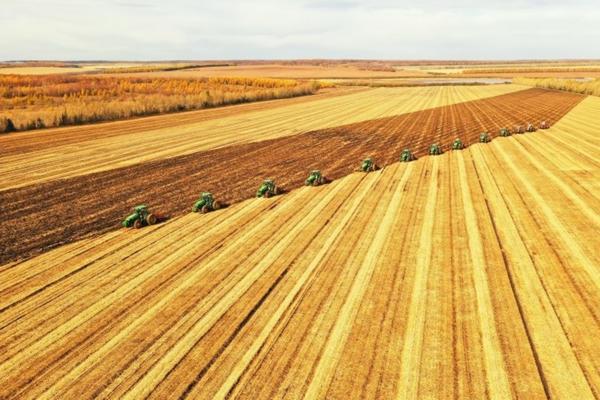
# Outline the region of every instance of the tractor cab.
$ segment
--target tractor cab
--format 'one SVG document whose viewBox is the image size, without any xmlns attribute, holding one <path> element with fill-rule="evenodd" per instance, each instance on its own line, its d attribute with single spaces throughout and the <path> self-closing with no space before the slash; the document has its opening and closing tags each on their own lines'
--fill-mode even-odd
<svg viewBox="0 0 600 400">
<path fill-rule="evenodd" d="M 325 183 L 325 179 L 322 175 L 320 170 L 312 170 L 309 175 L 307 179 L 305 181 L 305 185 L 308 186 L 317 186 L 322 184 Z"/>
<path fill-rule="evenodd" d="M 135 207 L 134 208 L 134 214 L 136 214 L 138 218 L 138 219 L 143 221 L 146 220 L 146 219 L 149 214 L 149 213 L 148 209 L 146 205 L 139 205 Z"/>
<path fill-rule="evenodd" d="M 452 146 L 452 150 L 460 150 L 464 149 L 464 145 L 462 141 L 458 138 L 456 138 L 453 143 Z"/>
<path fill-rule="evenodd" d="M 221 208 L 221 204 L 218 201 L 214 200 L 212 193 L 208 192 L 202 192 L 199 199 L 195 202 L 191 211 L 195 212 L 208 213 L 206 212 L 217 210 Z"/>
<path fill-rule="evenodd" d="M 364 159 L 361 165 L 360 171 L 367 172 L 375 171 L 377 168 L 372 158 L 371 157 L 367 157 L 369 158 Z"/>
<path fill-rule="evenodd" d="M 431 145 L 429 149 L 429 155 L 438 155 L 442 154 L 442 150 L 440 145 L 436 143 L 435 143 Z"/>
<path fill-rule="evenodd" d="M 499 135 L 502 137 L 507 137 L 511 135 L 511 134 L 508 128 L 502 128 L 501 130 L 500 128 Z"/>
<path fill-rule="evenodd" d="M 533 124 L 529 123 L 527 125 L 526 131 L 529 132 L 535 132 L 536 130 L 535 126 Z"/>
<path fill-rule="evenodd" d="M 400 161 L 403 162 L 409 162 L 414 160 L 415 158 L 410 149 L 409 148 L 405 148 L 402 152 L 400 157 Z"/>
<path fill-rule="evenodd" d="M 486 132 L 484 132 L 480 134 L 479 138 L 479 142 L 482 143 L 487 143 L 491 141 L 489 134 Z"/>
<path fill-rule="evenodd" d="M 275 185 L 274 181 L 270 179 L 265 179 L 257 191 L 256 196 L 257 197 L 261 197 L 268 198 L 275 195 L 279 194 L 279 190 L 277 186 Z"/>
</svg>

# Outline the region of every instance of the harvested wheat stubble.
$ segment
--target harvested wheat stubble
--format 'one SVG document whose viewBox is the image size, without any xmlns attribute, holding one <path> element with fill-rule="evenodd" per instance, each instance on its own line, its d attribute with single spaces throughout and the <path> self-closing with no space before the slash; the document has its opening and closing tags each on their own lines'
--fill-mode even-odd
<svg viewBox="0 0 600 400">
<path fill-rule="evenodd" d="M 0 244 L 4 249 L 0 262 L 36 253 L 59 244 L 118 228 L 120 221 L 135 204 L 144 203 L 171 216 L 187 212 L 200 191 L 210 191 L 220 200 L 231 203 L 251 197 L 263 178 L 274 178 L 279 185 L 289 189 L 300 186 L 311 169 L 320 169 L 330 178 L 337 179 L 353 171 L 364 157 L 372 155 L 382 167 L 396 161 L 403 148 L 410 146 L 417 156 L 424 155 L 430 143 L 439 142 L 446 151 L 454 137 L 460 136 L 466 144 L 476 141 L 481 130 L 497 131 L 500 127 L 544 119 L 552 125 L 585 97 L 540 89 L 531 89 L 483 100 L 469 102 L 277 139 L 226 147 L 179 157 L 139 164 L 134 166 L 0 192 L 0 202 L 4 205 L 0 214 Z"/>
<path fill-rule="evenodd" d="M 122 230 L 72 244 L 23 262 L 0 266 L 0 398 L 87 398 L 274 399 L 279 398 L 376 399 L 407 398 L 594 399 L 600 394 L 599 313 L 600 308 L 598 234 L 600 227 L 598 188 L 576 177 L 575 172 L 599 176 L 598 129 L 593 123 L 600 107 L 600 99 L 588 98 L 544 135 L 520 135 L 405 164 L 397 163 L 372 174 L 355 173 L 321 187 L 302 188 L 274 198 L 249 200 L 208 215 L 187 215 L 143 230 Z"/>
</svg>

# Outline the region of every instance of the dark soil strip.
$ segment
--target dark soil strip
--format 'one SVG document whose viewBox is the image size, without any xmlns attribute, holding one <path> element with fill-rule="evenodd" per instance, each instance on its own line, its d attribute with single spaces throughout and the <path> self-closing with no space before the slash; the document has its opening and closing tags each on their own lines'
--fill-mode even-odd
<svg viewBox="0 0 600 400">
<path fill-rule="evenodd" d="M 256 189 L 264 178 L 270 177 L 287 189 L 301 186 L 311 169 L 321 169 L 328 178 L 337 179 L 352 172 L 365 156 L 373 156 L 380 167 L 396 162 L 403 148 L 410 147 L 417 156 L 425 155 L 430 144 L 436 140 L 446 152 L 456 136 L 466 144 L 477 142 L 481 131 L 488 130 L 493 138 L 501 127 L 512 127 L 517 124 L 539 123 L 542 119 L 553 125 L 583 99 L 581 95 L 538 89 L 530 89 L 496 97 L 311 132 L 288 137 L 221 148 L 168 159 L 152 161 L 132 166 L 0 192 L 0 263 L 31 256 L 58 245 L 119 228 L 121 221 L 137 203 L 146 203 L 153 210 L 173 216 L 187 213 L 201 191 L 210 191 L 220 200 L 231 203 L 253 197 Z"/>
</svg>

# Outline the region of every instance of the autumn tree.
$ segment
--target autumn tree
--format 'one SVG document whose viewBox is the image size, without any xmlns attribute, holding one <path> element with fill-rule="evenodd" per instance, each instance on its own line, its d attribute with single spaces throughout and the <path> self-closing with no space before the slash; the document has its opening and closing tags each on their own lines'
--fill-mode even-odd
<svg viewBox="0 0 600 400">
<path fill-rule="evenodd" d="M 0 119 L 0 132 L 4 133 L 8 133 L 16 131 L 15 125 L 14 125 L 13 121 L 9 118 L 3 117 L 5 118 Z"/>
</svg>

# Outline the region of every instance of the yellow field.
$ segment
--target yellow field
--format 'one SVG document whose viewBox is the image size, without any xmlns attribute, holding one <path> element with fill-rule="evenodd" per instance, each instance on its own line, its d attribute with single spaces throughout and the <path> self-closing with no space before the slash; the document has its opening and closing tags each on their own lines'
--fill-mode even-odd
<svg viewBox="0 0 600 400">
<path fill-rule="evenodd" d="M 80 67 L 37 67 L 33 66 L 25 67 L 14 67 L 0 68 L 0 74 L 32 75 L 62 74 L 67 73 L 82 73 L 97 72 L 109 68 L 121 68 L 133 66 L 136 64 L 124 63 L 106 63 L 94 65 L 86 64 Z"/>
<path fill-rule="evenodd" d="M 430 74 L 446 74 L 450 75 L 459 74 L 468 74 L 475 73 L 479 70 L 495 70 L 494 72 L 488 71 L 483 75 L 492 75 L 503 74 L 503 76 L 508 76 L 515 75 L 519 76 L 527 73 L 525 70 L 537 71 L 538 73 L 543 70 L 551 76 L 555 73 L 573 73 L 570 75 L 577 76 L 577 72 L 592 74 L 590 76 L 597 76 L 597 72 L 589 72 L 590 69 L 594 70 L 600 67 L 600 63 L 596 61 L 584 61 L 575 62 L 571 61 L 557 62 L 541 62 L 521 63 L 503 63 L 459 65 L 418 65 L 404 67 L 408 71 L 418 71 Z M 565 71 L 566 70 L 578 70 L 576 71 Z"/>
<path fill-rule="evenodd" d="M 347 95 L 315 100 L 310 103 L 303 102 L 286 106 L 242 113 L 227 117 L 157 129 L 150 128 L 142 131 L 132 128 L 137 121 L 129 121 L 95 125 L 96 130 L 100 129 L 108 136 L 86 141 L 85 135 L 91 130 L 88 126 L 58 129 L 19 134 L 18 138 L 33 138 L 37 135 L 55 135 L 58 141 L 62 132 L 81 132 L 81 141 L 39 150 L 23 151 L 16 154 L 2 155 L 2 146 L 17 139 L 13 134 L 0 138 L 0 159 L 5 173 L 0 176 L 0 190 L 121 167 L 155 159 L 166 158 L 224 146 L 285 136 L 307 131 L 416 111 L 424 109 L 494 96 L 524 89 L 522 85 L 497 85 L 493 86 L 389 88 L 380 88 L 356 92 Z M 200 115 L 214 111 L 208 110 L 186 115 Z M 115 130 L 124 134 L 114 134 Z"/>
<path fill-rule="evenodd" d="M 392 166 L 367 175 L 354 174 L 325 186 L 305 188 L 275 198 L 250 200 L 207 215 L 189 215 L 137 231 L 118 231 L 56 249 L 29 261 L 0 266 L 0 398 L 225 398 L 386 398 L 594 399 L 600 397 L 600 237 L 600 131 L 597 124 L 600 99 L 588 97 L 548 131 L 496 139 L 491 144 L 471 146 L 466 150 Z M 385 96 L 386 90 L 359 94 L 376 105 L 375 95 Z"/>
</svg>

